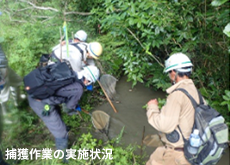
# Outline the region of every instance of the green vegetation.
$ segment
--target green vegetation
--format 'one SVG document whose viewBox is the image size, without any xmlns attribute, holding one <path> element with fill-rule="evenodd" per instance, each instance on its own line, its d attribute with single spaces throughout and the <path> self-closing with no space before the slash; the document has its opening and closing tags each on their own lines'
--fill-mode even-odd
<svg viewBox="0 0 230 165">
<path fill-rule="evenodd" d="M 0 39 L 4 38 L 3 48 L 8 57 L 9 65 L 21 76 L 25 75 L 37 66 L 39 58 L 42 53 L 50 53 L 52 47 L 59 43 L 60 35 L 59 30 L 62 26 L 64 21 L 67 21 L 69 37 L 79 29 L 84 29 L 88 34 L 88 42 L 93 41 L 99 41 L 103 46 L 104 50 L 99 62 L 103 66 L 103 70 L 119 78 L 123 75 L 127 76 L 134 86 L 139 82 L 155 90 L 164 90 L 170 86 L 167 75 L 163 74 L 164 61 L 170 54 L 181 51 L 187 54 L 191 58 L 194 65 L 193 79 L 196 85 L 212 107 L 216 109 L 225 117 L 226 122 L 230 127 L 230 120 L 229 57 L 230 49 L 229 45 L 230 29 L 229 6 L 230 2 L 226 0 L 208 0 L 204 1 L 196 0 L 166 0 L 162 1 L 142 0 L 73 0 L 60 1 L 58 0 L 34 0 L 28 1 L 20 0 L 16 1 L 12 0 L 0 0 L 0 11 L 3 13 L 0 17 Z M 30 147 L 41 148 L 54 147 L 53 140 L 48 131 L 34 113 L 33 114 L 26 103 L 20 113 L 16 110 L 18 125 L 10 129 L 4 128 L 10 130 L 4 136 L 5 141 L 2 147 L 4 149 L 8 147 Z M 114 162 L 95 160 L 91 160 L 79 162 L 79 164 L 85 163 L 104 164 L 142 164 L 141 158 L 134 154 L 133 152 L 137 146 L 130 146 L 126 148 L 122 148 L 119 144 L 112 140 L 106 143 L 94 138 L 89 134 L 75 135 L 79 138 L 72 147 L 78 149 L 80 144 L 86 144 L 90 147 L 103 148 L 114 148 Z M 93 106 L 97 104 L 97 100 L 102 100 L 103 93 L 99 89 L 96 93 L 90 93 L 85 95 L 82 101 L 82 105 L 87 109 L 91 110 Z M 84 125 L 88 130 L 92 130 L 89 116 L 84 116 L 85 121 L 82 121 L 77 117 L 70 121 L 64 114 L 63 118 L 69 126 L 78 128 Z M 31 164 L 61 164 L 60 160 L 53 160 L 38 162 L 35 161 Z M 34 141 L 28 140 L 35 136 L 39 136 Z M 26 164 L 26 161 L 22 161 L 13 163 Z M 22 138 L 25 144 L 19 143 Z M 76 129 L 72 134 L 77 134 Z M 164 100 L 160 100 L 162 105 Z M 8 104 L 13 109 L 11 103 Z M 15 137 L 18 141 L 14 141 Z M 42 146 L 35 146 L 39 144 Z"/>
</svg>

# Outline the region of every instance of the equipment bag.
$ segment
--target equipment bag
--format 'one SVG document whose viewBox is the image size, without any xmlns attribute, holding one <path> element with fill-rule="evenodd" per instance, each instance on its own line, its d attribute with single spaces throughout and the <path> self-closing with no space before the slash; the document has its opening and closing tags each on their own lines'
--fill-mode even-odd
<svg viewBox="0 0 230 165">
<path fill-rule="evenodd" d="M 23 82 L 24 80 L 25 89 L 29 95 L 30 95 L 34 98 L 39 99 L 45 99 L 49 97 L 54 95 L 56 91 L 62 87 L 70 84 L 76 81 L 77 79 L 76 75 L 72 69 L 70 68 L 66 62 L 59 62 L 43 67 L 37 68 L 32 71 L 27 75 L 24 77 Z"/>
<path fill-rule="evenodd" d="M 200 104 L 197 103 L 194 99 L 185 89 L 179 88 L 174 91 L 178 90 L 182 92 L 190 99 L 195 110 L 195 119 L 192 131 L 193 133 L 194 129 L 198 129 L 199 131 L 199 135 L 201 139 L 201 144 L 196 154 L 193 154 L 189 153 L 188 149 L 189 145 L 190 145 L 189 140 L 185 139 L 182 133 L 181 133 L 183 137 L 184 141 L 184 153 L 187 160 L 193 165 L 214 165 L 219 161 L 222 156 L 225 149 L 228 145 L 228 128 L 226 124 L 224 123 L 224 119 L 220 114 L 219 112 L 212 108 L 208 105 L 205 105 L 203 101 L 202 96 L 198 90 Z M 181 131 L 180 126 L 179 129 Z"/>
<path fill-rule="evenodd" d="M 52 54 L 42 54 L 41 58 L 40 56 L 40 60 L 38 66 L 39 67 L 44 67 L 48 65 L 48 62 Z"/>
</svg>

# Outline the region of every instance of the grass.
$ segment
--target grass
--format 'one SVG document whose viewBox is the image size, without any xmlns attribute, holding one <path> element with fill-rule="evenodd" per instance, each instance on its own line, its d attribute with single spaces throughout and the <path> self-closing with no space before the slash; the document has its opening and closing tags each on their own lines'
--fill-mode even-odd
<svg viewBox="0 0 230 165">
<path fill-rule="evenodd" d="M 77 151 L 80 149 L 87 148 L 97 150 L 95 149 L 100 149 L 101 151 L 105 148 L 112 148 L 114 160 L 102 160 L 89 158 L 88 160 L 78 159 L 77 160 L 71 159 L 69 160 L 69 164 L 79 165 L 86 164 L 96 164 L 100 165 L 107 164 L 122 164 L 143 164 L 140 157 L 134 154 L 135 149 L 139 146 L 133 146 L 123 147 L 119 145 L 121 139 L 125 130 L 124 126 L 121 131 L 116 138 L 109 140 L 98 139 L 95 137 L 95 130 L 92 125 L 91 118 L 88 114 L 81 113 L 83 120 L 77 115 L 70 116 L 65 113 L 62 113 L 63 120 L 69 128 L 69 145 L 68 149 L 76 149 Z M 11 101 L 8 101 L 8 109 L 10 109 L 9 115 L 9 119 L 13 121 L 13 124 L 8 125 L 4 125 L 4 130 L 2 136 L 2 143 L 0 147 L 4 155 L 6 150 L 19 149 L 28 149 L 28 156 L 30 151 L 36 149 L 41 151 L 45 148 L 50 148 L 53 152 L 56 151 L 55 146 L 54 138 L 42 121 L 35 113 L 31 110 L 26 101 L 21 104 L 17 109 Z M 45 160 L 47 159 L 38 158 L 37 160 L 33 159 L 27 160 L 16 160 L 10 159 L 5 161 L 11 165 L 15 165 L 18 164 L 23 165 L 27 165 L 31 164 L 38 165 L 59 165 L 63 164 L 62 160 L 53 158 Z M 91 103 L 87 102 L 83 108 L 89 110 L 93 109 L 90 107 Z M 91 97 L 93 102 L 95 102 L 96 98 L 93 94 Z"/>
</svg>

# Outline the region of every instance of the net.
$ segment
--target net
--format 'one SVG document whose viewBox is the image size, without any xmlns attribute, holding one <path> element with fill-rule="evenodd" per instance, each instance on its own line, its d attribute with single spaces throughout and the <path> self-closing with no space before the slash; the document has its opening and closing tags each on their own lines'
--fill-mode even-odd
<svg viewBox="0 0 230 165">
<path fill-rule="evenodd" d="M 116 94 L 116 89 L 115 91 L 117 81 L 118 81 L 116 78 L 108 74 L 105 74 L 100 77 L 100 82 L 105 91 L 110 99 L 113 99 L 115 94 Z"/>
<path fill-rule="evenodd" d="M 101 132 L 106 134 L 107 136 L 108 134 L 108 130 L 109 126 L 110 116 L 106 113 L 105 112 L 100 110 L 97 110 L 93 112 L 91 116 L 92 116 L 92 122 L 95 128 L 99 130 Z"/>
</svg>

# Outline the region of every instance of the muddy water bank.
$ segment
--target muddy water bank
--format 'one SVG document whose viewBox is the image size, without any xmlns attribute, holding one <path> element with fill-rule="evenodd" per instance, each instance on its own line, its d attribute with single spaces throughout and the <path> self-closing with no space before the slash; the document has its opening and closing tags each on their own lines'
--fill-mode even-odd
<svg viewBox="0 0 230 165">
<path fill-rule="evenodd" d="M 150 135 L 158 133 L 147 121 L 146 110 L 142 108 L 150 99 L 157 98 L 165 98 L 167 93 L 160 91 L 154 91 L 153 89 L 145 87 L 144 85 L 139 83 L 132 89 L 132 83 L 128 82 L 126 77 L 122 77 L 118 82 L 116 88 L 117 93 L 116 98 L 113 103 L 119 113 L 115 113 L 112 108 L 108 102 L 106 102 L 94 108 L 97 110 L 102 110 L 110 115 L 110 119 L 109 136 L 110 139 L 117 137 L 120 133 L 124 126 L 124 132 L 121 141 L 121 145 L 127 146 L 130 144 L 134 144 L 141 145 L 142 143 L 143 131 L 145 127 L 144 135 Z M 219 165 L 229 165 L 229 148 L 226 153 L 218 164 Z M 150 147 L 142 146 L 146 148 L 142 151 L 148 156 L 144 159 L 147 160 L 149 156 L 156 148 Z M 140 154 L 141 152 L 139 148 L 135 153 Z"/>
<path fill-rule="evenodd" d="M 117 137 L 120 133 L 124 126 L 124 131 L 121 140 L 121 145 L 127 146 L 130 144 L 134 144 L 141 145 L 142 141 L 143 133 L 144 130 L 144 135 L 151 135 L 157 133 L 157 132 L 153 127 L 148 124 L 146 114 L 146 110 L 142 108 L 150 99 L 155 98 L 165 98 L 165 93 L 163 92 L 154 91 L 153 89 L 144 87 L 144 85 L 139 83 L 132 89 L 132 83 L 128 82 L 126 77 L 122 77 L 118 82 L 116 88 L 117 93 L 115 97 L 116 99 L 112 102 L 119 113 L 115 113 L 112 108 L 108 102 L 96 107 L 95 109 L 104 111 L 111 116 L 110 117 L 109 138 L 113 138 Z M 143 154 L 149 155 L 153 152 L 154 148 L 150 147 L 146 147 L 143 151 Z M 136 150 L 136 154 L 140 154 L 140 149 Z"/>
</svg>

